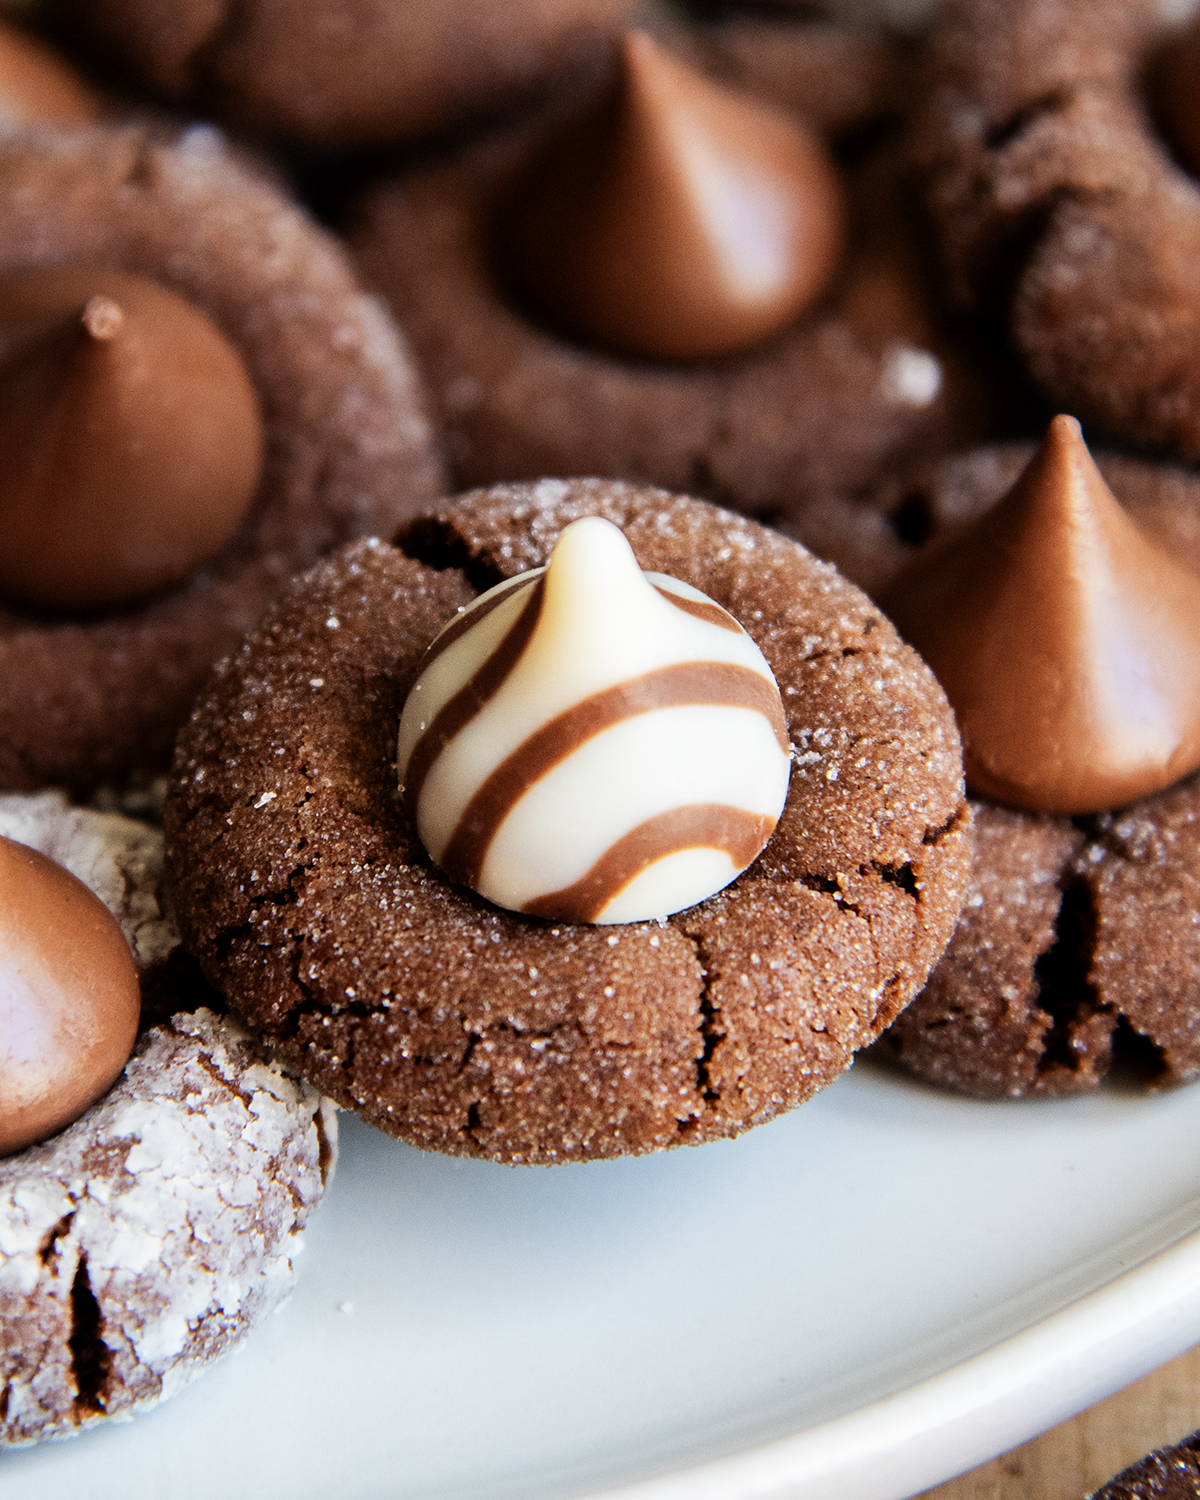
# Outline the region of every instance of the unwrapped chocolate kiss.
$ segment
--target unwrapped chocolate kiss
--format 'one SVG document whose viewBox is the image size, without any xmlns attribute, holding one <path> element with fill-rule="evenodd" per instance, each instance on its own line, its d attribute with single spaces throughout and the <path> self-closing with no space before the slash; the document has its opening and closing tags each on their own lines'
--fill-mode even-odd
<svg viewBox="0 0 1200 1500">
<path fill-rule="evenodd" d="M 0 1157 L 50 1136 L 80 1116 L 118 1078 L 136 1038 L 140 1010 L 140 988 L 133 957 L 118 924 L 96 895 L 49 857 L 0 836 Z"/>
<path fill-rule="evenodd" d="M 1075 419 L 1059 415 L 1014 487 L 970 530 L 921 558 L 894 581 L 881 602 L 908 640 L 925 656 L 952 702 L 963 736 L 968 786 L 976 793 L 1031 810 L 1073 815 L 1116 807 L 1164 788 L 1200 766 L 1200 578 L 1155 545 L 1127 515 L 1095 467 Z"/>
<path fill-rule="evenodd" d="M 502 207 L 497 230 L 498 253 L 505 273 L 522 301 L 566 333 L 627 354 L 663 360 L 694 361 L 727 355 L 754 345 L 792 322 L 823 293 L 837 267 L 846 233 L 842 185 L 822 144 L 791 118 L 712 82 L 665 52 L 643 32 L 626 37 L 616 94 L 533 163 Z"/>
<path fill-rule="evenodd" d="M 227 544 L 255 498 L 263 466 L 263 431 L 257 396 L 239 355 L 208 316 L 154 281 L 101 268 L 65 267 L 10 275 L 0 282 L 0 530 L 0 594 L 14 601 L 71 611 L 113 608 L 180 582 Z"/>
</svg>

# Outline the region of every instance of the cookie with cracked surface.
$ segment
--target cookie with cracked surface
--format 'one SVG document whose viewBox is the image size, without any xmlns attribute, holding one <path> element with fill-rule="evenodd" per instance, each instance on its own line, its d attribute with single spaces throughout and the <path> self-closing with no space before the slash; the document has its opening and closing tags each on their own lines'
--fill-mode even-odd
<svg viewBox="0 0 1200 1500">
<path fill-rule="evenodd" d="M 851 221 L 847 248 L 828 288 L 812 306 L 748 348 L 714 359 L 639 359 L 570 337 L 526 308 L 499 270 L 493 229 L 513 186 L 563 128 L 563 115 L 586 114 L 614 83 L 608 78 L 587 97 L 561 100 L 538 117 L 489 134 L 371 188 L 353 215 L 348 235 L 366 275 L 384 294 L 408 333 L 429 385 L 453 480 L 462 487 L 555 474 L 599 474 L 670 487 L 776 523 L 812 494 L 860 489 L 896 465 L 977 441 L 996 430 L 986 363 L 957 343 L 941 317 L 919 226 L 911 211 L 915 187 L 894 143 L 844 154 Z M 664 36 L 666 49 L 743 96 L 781 111 L 833 146 L 888 117 L 905 64 L 901 54 L 868 31 L 793 23 L 769 28 L 735 21 L 684 37 Z M 845 87 L 816 90 L 795 105 L 800 83 L 836 55 Z M 779 47 L 774 32 L 784 31 L 791 45 Z"/>
<path fill-rule="evenodd" d="M 1154 0 L 956 0 L 946 8 L 932 42 L 931 71 L 914 134 L 950 280 L 962 302 L 987 311 L 1001 307 L 1025 366 L 1056 406 L 1133 441 L 1165 446 L 1190 459 L 1200 458 L 1200 368 L 1194 355 L 1200 328 L 1200 298 L 1191 271 L 1200 239 L 1200 184 L 1180 166 L 1154 124 L 1155 105 L 1145 97 L 1145 76 L 1159 47 L 1172 47 L 1167 7 Z"/>
<path fill-rule="evenodd" d="M 290 1066 L 391 1134 L 424 1148 L 505 1161 L 547 1163 L 634 1153 L 732 1135 L 801 1103 L 843 1070 L 919 988 L 956 921 L 970 860 L 970 824 L 962 801 L 960 750 L 951 712 L 926 668 L 861 594 L 798 546 L 750 521 L 693 500 L 613 481 L 578 480 L 498 487 L 467 496 L 405 529 L 395 546 L 359 542 L 307 573 L 222 669 L 180 739 L 165 814 L 170 870 L 186 943 L 242 1016 Z M 796 751 L 788 803 L 764 854 L 727 890 L 664 921 L 613 927 L 559 925 L 501 910 L 450 882 L 432 865 L 396 792 L 396 734 L 402 706 L 427 645 L 449 618 L 486 587 L 543 563 L 567 523 L 596 513 L 621 526 L 642 566 L 692 583 L 742 621 L 776 674 Z"/>
<path fill-rule="evenodd" d="M 173 1394 L 246 1336 L 291 1291 L 304 1225 L 319 1201 L 337 1148 L 333 1108 L 308 1085 L 289 1078 L 239 1026 L 203 1007 L 155 1020 L 143 1012 L 143 1029 L 123 1076 L 80 1119 L 46 1142 L 0 1160 L 0 1446 L 71 1435 L 108 1417 L 127 1417 Z M 145 988 L 155 975 L 160 998 L 172 991 L 176 1005 L 192 1003 L 171 981 L 178 938 L 161 894 L 162 852 L 159 832 L 127 818 L 69 806 L 59 793 L 0 797 L 0 832 L 60 861 L 104 899 L 131 944 Z"/>
<path fill-rule="evenodd" d="M 931 1081 L 984 1097 L 1080 1093 L 1097 1087 L 1117 1061 L 1130 1076 L 1154 1087 L 1185 1083 L 1200 1077 L 1200 942 L 1192 915 L 1200 904 L 1200 779 L 1194 777 L 1119 810 L 1073 818 L 1044 816 L 975 802 L 976 850 L 971 887 L 955 934 L 926 987 L 883 1039 L 879 1050 Z M 1031 445 L 980 449 L 931 470 L 905 499 L 907 521 L 931 550 L 966 529 L 1011 488 L 1034 454 Z M 1113 455 L 1098 455 L 1098 468 L 1131 517 L 1174 556 L 1200 570 L 1200 482 L 1188 471 Z M 889 519 L 893 498 L 845 517 L 834 555 L 867 587 L 881 590 L 916 554 Z"/>
<path fill-rule="evenodd" d="M 1155 1450 L 1117 1475 L 1090 1495 L 1087 1500 L 1192 1500 L 1200 1491 L 1200 1432 L 1196 1432 L 1172 1445 Z"/>
<path fill-rule="evenodd" d="M 57 265 L 98 266 L 155 279 L 207 315 L 241 358 L 261 409 L 265 446 L 263 477 L 245 520 L 221 550 L 183 582 L 128 605 L 74 614 L 0 600 L 0 787 L 28 791 L 49 784 L 91 787 L 165 765 L 174 733 L 214 660 L 232 647 L 290 575 L 349 538 L 391 527 L 439 494 L 441 484 L 419 380 L 389 318 L 356 280 L 340 248 L 272 185 L 238 161 L 207 128 L 170 138 L 138 126 L 26 135 L 0 144 L 0 274 Z"/>
<path fill-rule="evenodd" d="M 511 104 L 555 76 L 593 61 L 629 14 L 633 0 L 512 0 L 501 8 L 489 0 L 248 0 L 58 0 L 56 10 L 81 41 L 103 50 L 143 87 L 212 118 L 280 138 L 326 146 L 409 140 Z"/>
</svg>

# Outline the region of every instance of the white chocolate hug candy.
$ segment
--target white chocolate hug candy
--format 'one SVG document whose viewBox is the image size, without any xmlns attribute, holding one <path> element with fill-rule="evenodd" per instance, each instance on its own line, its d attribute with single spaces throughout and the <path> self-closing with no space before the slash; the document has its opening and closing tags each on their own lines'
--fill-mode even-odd
<svg viewBox="0 0 1200 1500">
<path fill-rule="evenodd" d="M 783 809 L 791 764 L 781 699 L 770 669 L 754 642 L 724 610 L 686 583 L 642 571 L 620 530 L 593 516 L 565 529 L 547 566 L 497 585 L 463 611 L 435 638 L 401 716 L 397 760 L 402 788 L 426 849 L 450 876 L 503 907 L 560 921 L 613 923 L 664 917 L 701 901 L 733 880 L 763 849 Z"/>
</svg>

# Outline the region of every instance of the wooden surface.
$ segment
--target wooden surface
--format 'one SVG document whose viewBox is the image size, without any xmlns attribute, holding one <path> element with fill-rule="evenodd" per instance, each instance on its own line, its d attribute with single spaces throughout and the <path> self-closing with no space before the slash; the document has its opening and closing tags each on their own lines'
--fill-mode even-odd
<svg viewBox="0 0 1200 1500">
<path fill-rule="evenodd" d="M 1200 1429 L 1200 1345 L 1125 1390 L 1019 1448 L 926 1493 L 922 1500 L 1079 1500 L 1144 1454 Z"/>
</svg>

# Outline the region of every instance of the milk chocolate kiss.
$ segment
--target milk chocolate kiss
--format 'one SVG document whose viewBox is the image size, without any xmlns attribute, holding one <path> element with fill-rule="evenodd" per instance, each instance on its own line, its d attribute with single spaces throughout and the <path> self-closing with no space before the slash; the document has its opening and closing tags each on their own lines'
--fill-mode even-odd
<svg viewBox="0 0 1200 1500">
<path fill-rule="evenodd" d="M 33 850 L 0 836 L 0 1157 L 47 1138 L 80 1116 L 120 1076 L 136 1037 L 140 1008 L 140 988 L 132 955 L 117 923 L 97 897 L 65 869 Z"/>
<path fill-rule="evenodd" d="M 496 233 L 499 261 L 521 301 L 569 334 L 624 353 L 661 360 L 690 361 L 729 355 L 754 344 L 796 319 L 823 292 L 837 266 L 846 234 L 843 189 L 822 145 L 794 121 L 706 79 L 660 49 L 647 35 L 634 31 L 623 42 L 621 72 L 614 95 L 534 162 L 502 208 Z"/>
<path fill-rule="evenodd" d="M 230 540 L 254 498 L 263 469 L 263 433 L 257 398 L 238 353 L 205 315 L 160 284 L 111 270 L 71 267 L 21 273 L 0 282 L 0 594 L 27 603 L 72 611 L 119 606 L 181 581 Z"/>
<path fill-rule="evenodd" d="M 1200 766 L 1200 578 L 1157 548 L 1130 520 L 1096 469 L 1074 418 L 1057 416 L 1042 444 L 1013 488 L 972 529 L 920 560 L 894 581 L 881 604 L 932 667 L 956 711 L 963 736 L 968 784 L 974 791 L 1020 807 L 1070 816 L 1115 807 L 1159 790 Z"/>
<path fill-rule="evenodd" d="M 69 124 L 83 124 L 94 120 L 99 112 L 98 101 L 84 82 L 69 65 L 43 44 L 5 22 L 0 21 L 0 128 L 11 128 L 41 121 Z"/>
</svg>

